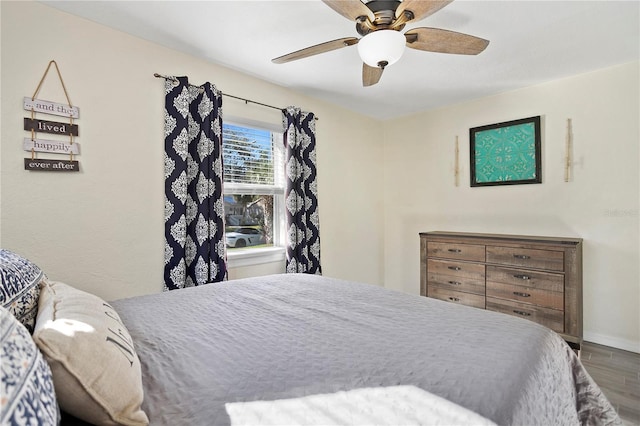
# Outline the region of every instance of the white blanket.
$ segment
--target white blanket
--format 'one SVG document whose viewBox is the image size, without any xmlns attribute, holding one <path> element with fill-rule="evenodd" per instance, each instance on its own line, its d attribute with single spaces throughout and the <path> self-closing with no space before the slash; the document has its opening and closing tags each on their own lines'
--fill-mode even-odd
<svg viewBox="0 0 640 426">
<path fill-rule="evenodd" d="M 416 426 L 421 425 L 444 426 L 459 425 L 496 426 L 493 422 L 475 413 L 449 401 L 414 386 L 391 386 L 376 388 L 363 388 L 329 394 L 311 395 L 303 397 L 282 400 L 227 403 L 226 410 L 233 426 L 246 426 L 255 425 L 270 426 L 293 425 L 317 426 L 328 425 L 395 425 Z"/>
</svg>

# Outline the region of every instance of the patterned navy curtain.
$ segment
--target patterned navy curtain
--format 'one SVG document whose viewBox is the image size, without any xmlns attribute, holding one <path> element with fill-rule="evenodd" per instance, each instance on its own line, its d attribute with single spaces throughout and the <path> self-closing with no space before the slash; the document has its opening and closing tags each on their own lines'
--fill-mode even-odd
<svg viewBox="0 0 640 426">
<path fill-rule="evenodd" d="M 298 107 L 289 107 L 283 111 L 284 139 L 286 150 L 286 198 L 287 244 L 286 269 L 287 273 L 300 273 L 321 274 L 319 223 L 317 186 L 315 118 L 313 113 L 303 112 Z"/>
<path fill-rule="evenodd" d="M 222 95 L 210 82 L 198 87 L 189 84 L 187 77 L 165 79 L 165 259 L 164 282 L 165 291 L 224 280 L 227 272 L 223 221 L 224 213 L 222 185 Z"/>
</svg>

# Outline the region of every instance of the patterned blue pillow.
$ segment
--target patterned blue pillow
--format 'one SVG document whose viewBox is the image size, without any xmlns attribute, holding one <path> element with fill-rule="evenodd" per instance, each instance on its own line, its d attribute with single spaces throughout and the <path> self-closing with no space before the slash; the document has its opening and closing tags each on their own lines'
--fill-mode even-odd
<svg viewBox="0 0 640 426">
<path fill-rule="evenodd" d="M 37 266 L 28 260 L 15 253 L 8 250 L 0 249 L 0 305 L 8 310 L 31 332 L 34 328 L 38 305 L 39 287 L 38 285 L 44 277 L 42 270 Z"/>
<path fill-rule="evenodd" d="M 1 382 L 0 387 L 0 425 L 24 425 L 28 424 L 47 425 L 57 425 L 60 419 L 60 415 L 58 407 L 50 368 L 25 327 L 7 310 L 0 306 L 0 373 Z"/>
</svg>

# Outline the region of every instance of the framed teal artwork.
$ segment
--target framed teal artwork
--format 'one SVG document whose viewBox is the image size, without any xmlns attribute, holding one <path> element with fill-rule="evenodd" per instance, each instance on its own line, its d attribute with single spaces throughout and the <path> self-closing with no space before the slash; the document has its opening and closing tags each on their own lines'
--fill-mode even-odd
<svg viewBox="0 0 640 426">
<path fill-rule="evenodd" d="M 538 183 L 542 183 L 541 168 L 541 137 L 540 116 L 526 118 L 472 128 L 470 130 L 470 157 L 471 187 Z"/>
</svg>

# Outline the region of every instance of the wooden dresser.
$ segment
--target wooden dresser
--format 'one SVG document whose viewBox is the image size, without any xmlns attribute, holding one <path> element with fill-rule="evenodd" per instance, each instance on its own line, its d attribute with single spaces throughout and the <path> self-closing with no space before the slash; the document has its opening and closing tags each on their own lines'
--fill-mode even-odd
<svg viewBox="0 0 640 426">
<path fill-rule="evenodd" d="M 582 239 L 508 235 L 443 232 L 420 232 L 421 262 L 421 295 L 470 306 L 499 312 L 532 320 L 557 332 L 573 347 L 579 350 L 582 340 Z"/>
</svg>

